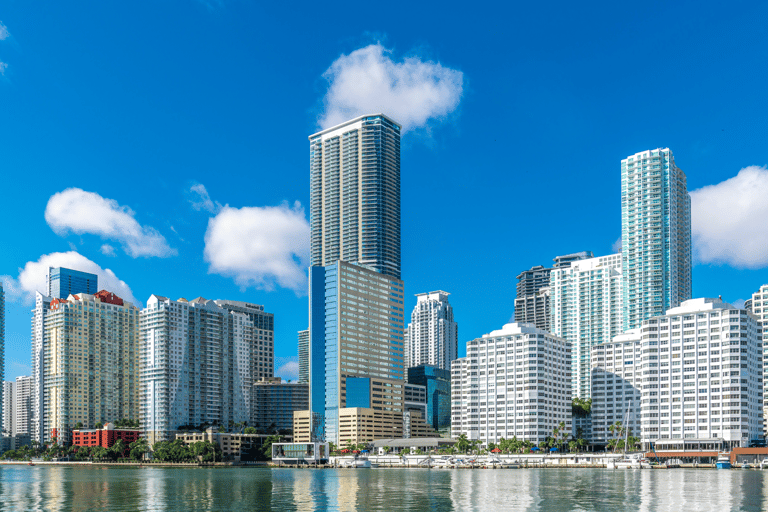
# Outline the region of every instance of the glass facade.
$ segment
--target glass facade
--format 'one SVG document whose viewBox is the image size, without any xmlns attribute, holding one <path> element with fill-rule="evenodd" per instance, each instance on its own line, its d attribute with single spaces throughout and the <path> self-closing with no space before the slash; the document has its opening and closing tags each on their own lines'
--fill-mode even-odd
<svg viewBox="0 0 768 512">
<path fill-rule="evenodd" d="M 431 365 L 421 365 L 407 368 L 407 383 L 426 387 L 427 413 L 426 419 L 428 424 L 436 430 L 451 427 L 451 370 L 444 370 Z"/>
<path fill-rule="evenodd" d="M 50 267 L 48 277 L 48 296 L 52 298 L 66 299 L 71 294 L 85 293 L 88 294 L 94 294 L 98 292 L 98 275 L 61 267 Z"/>
</svg>

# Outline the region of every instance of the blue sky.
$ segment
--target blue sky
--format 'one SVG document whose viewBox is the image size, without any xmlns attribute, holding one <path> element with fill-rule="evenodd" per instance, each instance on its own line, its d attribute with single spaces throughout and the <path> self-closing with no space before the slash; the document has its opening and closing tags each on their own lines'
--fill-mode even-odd
<svg viewBox="0 0 768 512">
<path fill-rule="evenodd" d="M 695 251 L 694 296 L 720 296 L 729 301 L 743 300 L 768 280 L 768 95 L 767 3 L 731 1 L 727 6 L 699 2 L 495 3 L 455 6 L 443 3 L 301 5 L 275 2 L 168 0 L 161 2 L 36 2 L 8 0 L 0 10 L 0 202 L 0 272 L 7 287 L 6 380 L 30 371 L 29 293 L 44 279 L 39 270 L 50 263 L 79 262 L 102 270 L 114 287 L 143 304 L 152 293 L 174 297 L 226 298 L 260 303 L 276 315 L 276 355 L 284 376 L 291 376 L 296 354 L 296 331 L 307 326 L 305 268 L 307 259 L 308 135 L 343 113 L 382 110 L 408 126 L 402 141 L 402 203 L 403 271 L 409 312 L 419 291 L 449 290 L 459 326 L 461 356 L 465 341 L 501 327 L 512 316 L 516 273 L 559 255 L 584 249 L 607 255 L 620 235 L 620 159 L 642 150 L 670 146 L 693 194 Z"/>
</svg>

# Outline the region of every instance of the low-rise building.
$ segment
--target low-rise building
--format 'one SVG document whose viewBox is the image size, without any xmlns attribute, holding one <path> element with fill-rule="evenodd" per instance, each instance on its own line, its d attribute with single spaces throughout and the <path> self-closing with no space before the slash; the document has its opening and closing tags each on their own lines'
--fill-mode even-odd
<svg viewBox="0 0 768 512">
<path fill-rule="evenodd" d="M 381 437 L 403 437 L 404 389 L 405 384 L 403 380 L 372 377 L 350 377 L 345 380 L 343 401 L 347 406 L 339 409 L 339 444 L 368 442 Z"/>
<path fill-rule="evenodd" d="M 208 442 L 217 446 L 221 449 L 223 457 L 227 460 L 242 461 L 250 461 L 259 458 L 257 451 L 262 447 L 264 440 L 270 435 L 262 434 L 252 434 L 219 432 L 211 428 L 203 432 L 188 432 L 176 434 L 176 439 L 189 446 L 202 441 Z"/>
<path fill-rule="evenodd" d="M 564 432 L 571 432 L 571 348 L 568 342 L 530 324 L 511 323 L 480 338 L 467 342 L 467 356 L 452 363 L 452 437 L 457 438 L 464 433 L 470 440 L 479 440 L 483 446 L 513 437 L 538 443 L 552 435 L 554 429 L 564 424 Z"/>
<path fill-rule="evenodd" d="M 113 423 L 107 422 L 102 428 L 94 429 L 81 429 L 72 431 L 72 446 L 78 446 L 91 447 L 100 446 L 106 448 L 111 448 L 118 440 L 122 440 L 126 448 L 125 453 L 128 453 L 128 446 L 139 439 L 142 435 L 143 431 L 139 429 L 132 429 L 116 428 Z"/>
</svg>

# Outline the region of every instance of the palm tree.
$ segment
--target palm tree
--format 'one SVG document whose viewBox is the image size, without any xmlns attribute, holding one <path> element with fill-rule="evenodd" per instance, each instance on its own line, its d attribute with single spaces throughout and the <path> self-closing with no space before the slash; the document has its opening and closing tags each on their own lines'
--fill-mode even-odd
<svg viewBox="0 0 768 512">
<path fill-rule="evenodd" d="M 466 453 L 470 446 L 470 443 L 466 435 L 467 434 L 461 434 L 458 438 L 455 446 L 458 451 L 462 453 Z"/>
</svg>

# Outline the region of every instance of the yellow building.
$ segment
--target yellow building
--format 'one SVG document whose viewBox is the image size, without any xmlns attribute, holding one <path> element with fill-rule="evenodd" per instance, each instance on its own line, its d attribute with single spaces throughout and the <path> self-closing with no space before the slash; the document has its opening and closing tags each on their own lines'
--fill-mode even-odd
<svg viewBox="0 0 768 512">
<path fill-rule="evenodd" d="M 70 444 L 71 432 L 74 427 L 93 428 L 96 424 L 125 418 L 139 420 L 139 309 L 110 292 L 103 290 L 93 295 L 85 294 L 69 295 L 67 299 L 52 299 L 44 328 L 44 438 L 46 442 L 54 440 L 61 444 Z"/>
</svg>

